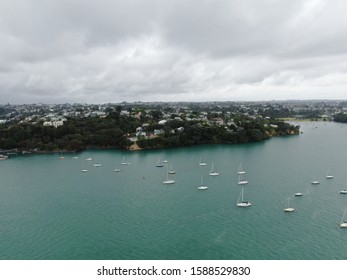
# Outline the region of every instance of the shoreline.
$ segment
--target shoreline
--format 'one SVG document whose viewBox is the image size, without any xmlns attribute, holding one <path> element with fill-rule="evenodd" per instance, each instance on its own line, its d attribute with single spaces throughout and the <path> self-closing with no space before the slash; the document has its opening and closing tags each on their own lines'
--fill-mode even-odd
<svg viewBox="0 0 347 280">
<path fill-rule="evenodd" d="M 74 154 L 88 150 L 105 150 L 109 149 L 129 151 L 155 150 L 177 148 L 191 146 L 197 146 L 203 144 L 222 144 L 235 145 L 246 144 L 265 141 L 274 137 L 301 135 L 300 129 L 293 128 L 285 131 L 272 131 L 272 133 L 266 133 L 266 137 L 261 138 L 263 139 L 254 140 L 244 139 L 247 141 L 241 142 L 217 141 L 211 141 L 195 143 L 190 144 L 186 145 L 163 146 L 149 147 L 140 147 L 137 141 L 131 142 L 129 146 L 124 147 L 116 146 L 90 146 L 80 147 L 74 150 L 54 149 L 56 150 L 41 150 L 37 149 L 29 150 L 22 150 L 17 148 L 5 150 L 0 150 L 0 154 L 5 154 L 10 156 L 15 155 L 40 154 Z M 312 122 L 312 120 L 310 121 L 301 120 L 301 122 Z M 297 119 L 293 118 L 293 120 L 300 121 Z M 291 118 L 287 118 L 287 120 Z"/>
<path fill-rule="evenodd" d="M 207 142 L 185 146 L 160 147 L 152 148 L 143 148 L 139 147 L 137 143 L 135 142 L 127 148 L 121 147 L 102 147 L 92 146 L 80 149 L 74 151 L 70 150 L 64 150 L 42 151 L 44 150 L 38 151 L 39 150 L 33 151 L 24 150 L 22 151 L 17 149 L 13 150 L 0 150 L 0 154 L 5 154 L 9 156 L 19 155 L 52 154 L 77 154 L 84 151 L 89 150 L 122 150 L 132 152 L 150 150 L 157 150 L 177 148 L 185 147 L 189 147 L 203 145 L 216 145 L 220 144 L 233 145 L 240 145 L 261 142 L 268 140 L 274 137 L 293 136 L 299 135 L 303 132 L 300 132 L 295 134 L 281 135 L 273 135 L 266 139 L 263 139 L 259 141 L 254 141 L 241 143 L 219 142 Z"/>
<path fill-rule="evenodd" d="M 289 118 L 277 118 L 277 120 L 288 122 L 334 122 L 334 121 L 330 119 L 316 118 L 309 118 L 303 119 L 293 118 L 287 117 Z"/>
</svg>

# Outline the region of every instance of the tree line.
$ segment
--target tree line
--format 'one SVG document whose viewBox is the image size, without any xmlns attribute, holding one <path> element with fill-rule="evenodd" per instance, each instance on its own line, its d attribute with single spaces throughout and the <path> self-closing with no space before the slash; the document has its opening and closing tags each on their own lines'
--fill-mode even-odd
<svg viewBox="0 0 347 280">
<path fill-rule="evenodd" d="M 194 121 L 186 122 L 169 121 L 163 128 L 164 134 L 158 137 L 148 138 L 139 138 L 137 142 L 140 148 L 151 149 L 165 147 L 175 147 L 211 143 L 221 143 L 236 144 L 254 142 L 264 140 L 276 135 L 291 135 L 299 133 L 299 126 L 294 126 L 284 122 L 275 120 L 258 120 L 252 119 L 242 116 L 235 116 L 234 119 L 235 125 L 223 126 L 216 125 L 214 126 L 203 124 Z M 184 129 L 181 131 L 178 130 L 179 127 Z"/>
<path fill-rule="evenodd" d="M 341 113 L 339 113 L 334 116 L 334 121 L 336 122 L 347 123 L 347 114 Z"/>
<path fill-rule="evenodd" d="M 229 125 L 212 125 L 198 121 L 182 121 L 173 119 L 168 121 L 164 126 L 158 124 L 158 120 L 161 115 L 156 116 L 157 112 L 154 112 L 155 118 L 145 118 L 139 119 L 129 116 L 122 116 L 117 112 L 110 112 L 107 117 L 103 118 L 98 117 L 68 118 L 64 125 L 58 127 L 44 126 L 43 121 L 39 121 L 35 124 L 23 123 L 6 123 L 0 125 L 0 149 L 7 150 L 16 149 L 24 151 L 75 151 L 85 149 L 89 147 L 118 148 L 128 149 L 132 143 L 128 138 L 134 134 L 137 127 L 141 127 L 145 123 L 148 125 L 143 130 L 149 134 L 156 129 L 162 129 L 162 134 L 150 137 L 139 137 L 137 143 L 141 148 L 148 149 L 170 147 L 186 146 L 207 143 L 231 143 L 233 144 L 260 141 L 276 135 L 299 134 L 299 127 L 281 121 L 273 120 L 253 119 L 240 115 L 235 115 L 233 124 Z"/>
<path fill-rule="evenodd" d="M 0 126 L 0 148 L 6 150 L 15 149 L 33 151 L 55 151 L 60 150 L 71 151 L 75 151 L 87 148 L 92 146 L 99 147 L 113 147 L 120 148 L 127 147 L 131 144 L 127 138 L 127 131 L 134 131 L 139 124 L 135 119 L 120 116 L 119 114 L 112 114 L 105 118 L 94 117 L 76 118 L 68 118 L 64 125 L 57 127 L 47 126 L 43 126 L 43 121 L 32 124 L 25 123 L 11 124 L 4 124 Z"/>
</svg>

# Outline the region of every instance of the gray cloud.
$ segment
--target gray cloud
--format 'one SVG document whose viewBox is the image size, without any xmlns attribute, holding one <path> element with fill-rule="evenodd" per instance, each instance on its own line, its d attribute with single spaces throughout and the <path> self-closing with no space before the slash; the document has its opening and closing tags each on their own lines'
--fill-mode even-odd
<svg viewBox="0 0 347 280">
<path fill-rule="evenodd" d="M 344 0 L 297 0 L 287 1 L 265 0 L 177 0 L 173 1 L 145 0 L 102 0 L 98 1 L 76 0 L 22 1 L 0 1 L 0 103 L 65 102 L 85 102 L 96 103 L 141 100 L 145 101 L 164 100 L 172 101 L 289 99 L 316 98 L 347 98 L 346 50 L 347 46 L 347 20 L 344 15 L 347 5 Z"/>
</svg>

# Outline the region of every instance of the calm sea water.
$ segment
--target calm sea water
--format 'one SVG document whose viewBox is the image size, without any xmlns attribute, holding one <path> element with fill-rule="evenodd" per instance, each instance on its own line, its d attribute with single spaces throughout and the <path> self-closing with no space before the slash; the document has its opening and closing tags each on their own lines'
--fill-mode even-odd
<svg viewBox="0 0 347 280">
<path fill-rule="evenodd" d="M 279 137 L 259 143 L 240 145 L 210 145 L 154 151 L 128 152 L 112 150 L 83 151 L 75 160 L 72 155 L 65 154 L 65 160 L 59 159 L 59 155 L 34 155 L 16 156 L 0 163 L 0 259 L 224 259 L 347 259 L 347 230 L 340 229 L 338 225 L 347 206 L 347 195 L 338 194 L 340 189 L 347 188 L 347 125 L 332 123 L 302 123 L 301 127 L 304 133 L 298 136 Z M 244 195 L 253 205 L 248 208 L 237 208 L 236 203 L 242 188 L 237 184 L 237 172 L 240 162 L 246 172 L 246 178 L 250 183 L 244 187 Z M 166 167 L 161 168 L 155 167 L 158 156 L 163 160 L 168 160 L 177 173 L 171 176 L 177 183 L 167 186 L 162 183 L 166 178 Z M 208 175 L 212 161 L 220 176 L 213 177 Z M 294 213 L 283 213 L 289 197 L 290 206 L 295 208 Z M 208 190 L 197 190 L 202 176 Z M 207 167 L 199 166 L 200 156 L 207 162 Z M 126 166 L 120 165 L 123 157 L 132 164 Z M 328 171 L 335 177 L 331 180 L 324 179 Z M 321 182 L 316 186 L 310 184 L 313 178 Z M 304 193 L 303 197 L 293 197 L 296 192 Z M 115 166 L 120 167 L 122 172 L 113 172 Z M 94 167 L 93 163 L 101 163 L 102 167 Z M 85 168 L 90 171 L 85 173 L 80 171 Z M 90 156 L 93 161 L 85 161 Z"/>
</svg>

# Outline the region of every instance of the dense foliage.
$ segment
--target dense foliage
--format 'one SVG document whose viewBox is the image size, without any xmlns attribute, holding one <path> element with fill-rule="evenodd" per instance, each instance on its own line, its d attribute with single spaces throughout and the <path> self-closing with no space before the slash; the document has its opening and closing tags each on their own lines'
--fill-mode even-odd
<svg viewBox="0 0 347 280">
<path fill-rule="evenodd" d="M 334 116 L 334 121 L 336 122 L 347 123 L 347 114 L 341 113 L 337 114 Z"/>
<path fill-rule="evenodd" d="M 65 150 L 74 151 L 91 146 L 102 147 L 128 147 L 130 144 L 126 137 L 127 131 L 134 131 L 138 124 L 135 119 L 131 118 L 121 117 L 117 113 L 109 115 L 107 118 L 92 117 L 84 118 L 69 118 L 62 126 L 55 128 L 56 127 L 43 126 L 43 122 L 39 122 L 35 125 L 22 123 L 16 124 L 4 125 L 0 126 L 0 149 L 6 149 L 35 150 L 40 151 L 48 151 Z"/>
<path fill-rule="evenodd" d="M 257 120 L 237 116 L 233 119 L 235 120 L 235 125 L 225 126 L 217 126 L 203 125 L 197 122 L 184 122 L 182 123 L 168 122 L 164 128 L 164 133 L 161 137 L 147 138 L 143 138 L 136 141 L 141 148 L 152 148 L 171 147 L 184 146 L 208 143 L 228 143 L 232 144 L 254 142 L 264 140 L 276 135 L 290 135 L 299 133 L 299 127 L 290 125 L 290 124 L 274 120 L 269 121 Z M 182 132 L 178 132 L 178 125 L 184 128 Z"/>
<path fill-rule="evenodd" d="M 110 112 L 107 116 L 102 118 L 98 117 L 68 118 L 61 127 L 43 126 L 43 121 L 39 121 L 33 124 L 23 122 L 0 124 L 0 148 L 5 150 L 16 149 L 24 151 L 74 151 L 91 147 L 111 147 L 128 149 L 132 143 L 128 138 L 135 135 L 136 128 L 141 127 L 148 136 L 139 136 L 137 141 L 138 147 L 149 149 L 156 148 L 185 146 L 206 143 L 245 143 L 263 140 L 275 135 L 298 134 L 299 128 L 280 121 L 250 118 L 243 115 L 235 115 L 229 125 L 219 125 L 206 121 L 197 120 L 189 121 L 178 120 L 174 114 L 162 126 L 158 122 L 162 116 L 161 110 L 155 110 L 151 112 L 151 116 L 136 118 L 132 116 L 121 116 L 119 110 Z M 162 131 L 157 136 L 152 133 L 156 130 Z M 211 115 L 208 118 L 212 119 L 217 116 Z"/>
</svg>

